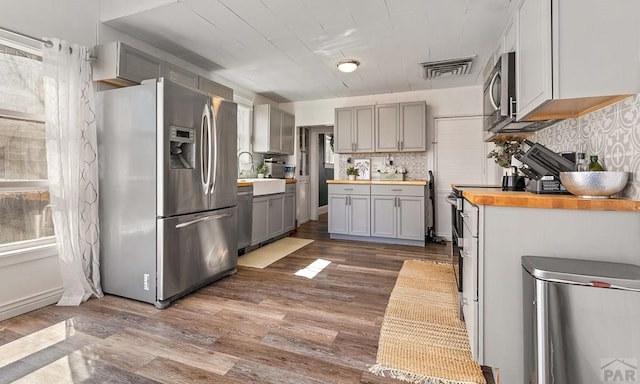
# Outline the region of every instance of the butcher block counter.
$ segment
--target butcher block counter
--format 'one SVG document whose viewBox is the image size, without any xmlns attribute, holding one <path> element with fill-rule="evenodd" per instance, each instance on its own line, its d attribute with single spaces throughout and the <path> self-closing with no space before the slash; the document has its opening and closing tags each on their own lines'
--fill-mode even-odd
<svg viewBox="0 0 640 384">
<path fill-rule="evenodd" d="M 463 197 L 475 205 L 530 208 L 542 208 L 565 209 L 581 210 L 612 211 L 640 212 L 640 201 L 621 199 L 594 199 L 582 198 L 572 195 L 536 194 L 528 192 L 503 191 L 499 190 L 477 189 L 471 188 L 463 190 Z"/>
<path fill-rule="evenodd" d="M 423 186 L 427 185 L 427 180 L 326 180 L 327 184 L 353 184 L 376 185 L 416 185 Z"/>
</svg>

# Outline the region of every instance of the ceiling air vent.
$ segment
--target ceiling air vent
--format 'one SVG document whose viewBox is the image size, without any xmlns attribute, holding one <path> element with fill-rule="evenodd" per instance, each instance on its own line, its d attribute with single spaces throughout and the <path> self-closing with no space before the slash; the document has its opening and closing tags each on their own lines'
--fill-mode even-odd
<svg viewBox="0 0 640 384">
<path fill-rule="evenodd" d="M 420 63 L 423 69 L 423 76 L 425 80 L 435 79 L 444 77 L 466 75 L 470 73 L 472 63 L 474 56 L 462 58 Z"/>
</svg>

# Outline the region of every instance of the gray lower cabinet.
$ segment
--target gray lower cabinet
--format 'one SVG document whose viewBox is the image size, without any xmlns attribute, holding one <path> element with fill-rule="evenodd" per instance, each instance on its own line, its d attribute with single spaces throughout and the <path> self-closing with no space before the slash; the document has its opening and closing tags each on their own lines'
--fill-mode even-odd
<svg viewBox="0 0 640 384">
<path fill-rule="evenodd" d="M 237 222 L 237 229 L 238 249 L 240 250 L 251 245 L 251 235 L 253 200 L 253 186 L 246 186 L 244 187 L 238 187 Z"/>
<path fill-rule="evenodd" d="M 296 226 L 296 184 L 287 184 L 286 187 L 284 199 L 284 231 L 286 232 L 295 230 Z"/>
<path fill-rule="evenodd" d="M 421 186 L 378 185 L 371 186 L 371 218 L 372 224 L 371 236 L 377 237 L 392 238 L 408 240 L 424 241 L 425 229 L 425 196 L 424 198 L 425 188 Z"/>
<path fill-rule="evenodd" d="M 254 197 L 253 201 L 252 224 L 251 245 L 256 245 L 284 233 L 284 206 L 285 194 L 275 194 L 266 196 Z"/>
<path fill-rule="evenodd" d="M 370 206 L 371 202 L 370 191 L 370 186 L 366 185 L 334 184 L 330 184 L 328 197 L 329 203 L 329 232 L 333 234 L 349 235 L 354 236 L 370 236 Z"/>
</svg>

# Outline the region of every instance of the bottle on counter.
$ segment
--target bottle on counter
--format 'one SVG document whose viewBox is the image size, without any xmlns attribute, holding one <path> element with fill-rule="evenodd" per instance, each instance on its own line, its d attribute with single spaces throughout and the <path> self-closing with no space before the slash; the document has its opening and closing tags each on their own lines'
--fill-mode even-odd
<svg viewBox="0 0 640 384">
<path fill-rule="evenodd" d="M 581 152 L 577 152 L 579 153 L 576 153 L 576 166 L 575 171 L 580 172 L 588 171 L 588 164 L 586 160 L 586 154 Z"/>
<path fill-rule="evenodd" d="M 590 157 L 590 161 L 588 166 L 588 170 L 591 171 L 604 171 L 604 169 L 600 163 L 598 161 L 598 156 L 596 155 L 591 155 Z"/>
</svg>

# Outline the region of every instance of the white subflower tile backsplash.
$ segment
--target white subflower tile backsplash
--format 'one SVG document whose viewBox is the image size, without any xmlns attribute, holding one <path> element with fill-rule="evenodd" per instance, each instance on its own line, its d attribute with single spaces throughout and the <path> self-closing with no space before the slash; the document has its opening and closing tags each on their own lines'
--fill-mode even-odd
<svg viewBox="0 0 640 384">
<path fill-rule="evenodd" d="M 621 192 L 621 197 L 640 200 L 640 95 L 634 95 L 619 102 L 576 119 L 568 119 L 536 133 L 532 140 L 540 143 L 557 152 L 569 151 L 584 152 L 588 155 L 598 155 L 599 160 L 606 170 L 630 172 L 630 180 L 626 188 Z"/>
<path fill-rule="evenodd" d="M 393 158 L 393 166 L 404 167 L 407 171 L 405 178 L 407 180 L 427 180 L 427 152 L 416 152 L 414 153 L 373 153 L 341 154 L 337 155 L 339 163 L 339 175 L 335 179 L 347 179 L 346 168 L 352 165 L 347 163 L 347 159 L 351 158 L 352 160 L 359 159 L 369 159 L 373 157 L 386 157 L 388 156 Z"/>
</svg>

